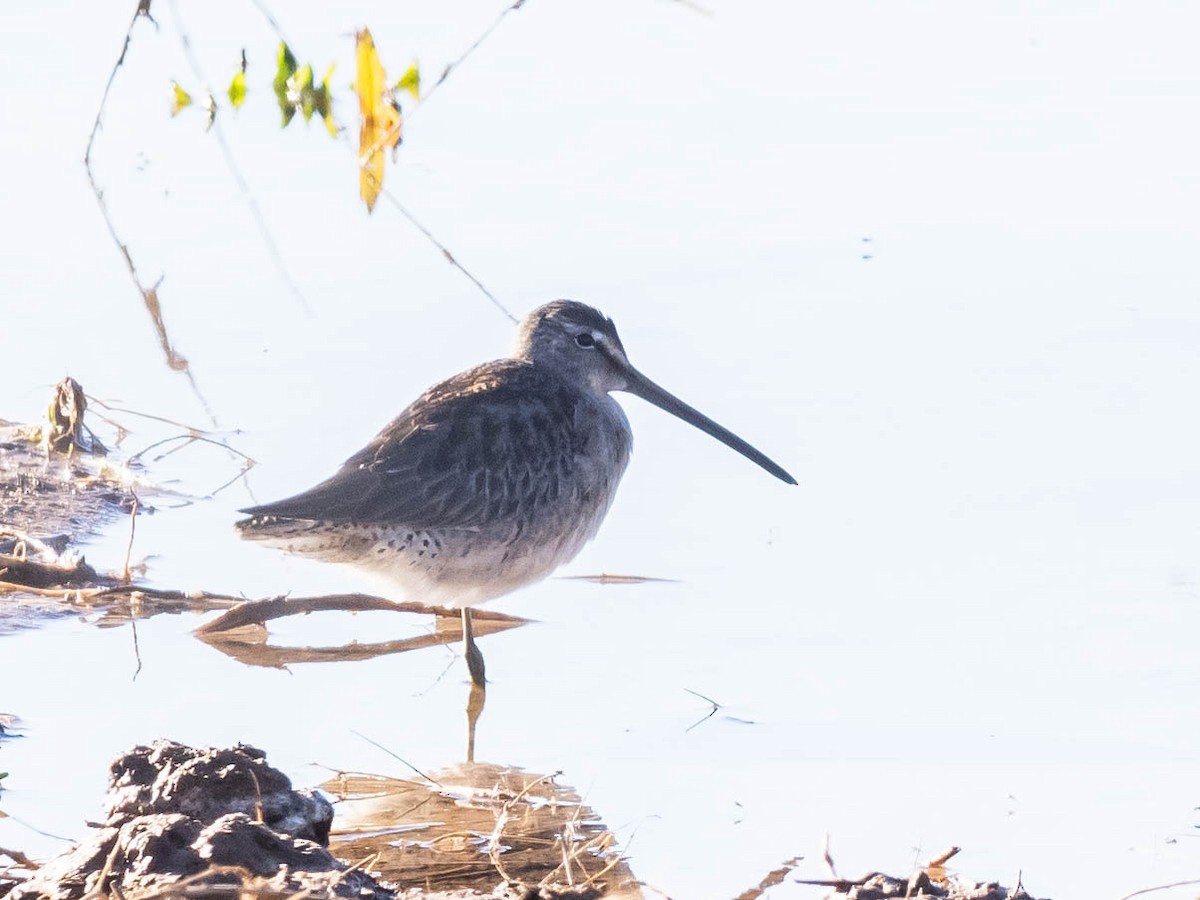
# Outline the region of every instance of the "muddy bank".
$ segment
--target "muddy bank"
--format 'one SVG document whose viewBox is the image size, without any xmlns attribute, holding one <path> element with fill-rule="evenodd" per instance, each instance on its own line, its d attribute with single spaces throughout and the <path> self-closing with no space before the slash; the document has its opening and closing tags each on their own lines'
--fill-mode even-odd
<svg viewBox="0 0 1200 900">
<path fill-rule="evenodd" d="M 613 836 L 572 790 L 556 785 L 553 778 L 486 764 L 457 766 L 416 781 L 343 773 L 321 785 L 338 803 L 339 827 L 334 827 L 334 804 L 318 790 L 295 790 L 285 775 L 267 764 L 264 752 L 250 746 L 198 749 L 163 739 L 128 751 L 112 763 L 102 816 L 84 842 L 42 865 L 0 871 L 0 896 L 10 900 L 80 900 L 105 896 L 128 900 L 178 896 L 245 896 L 347 898 L 362 900 L 489 898 L 496 900 L 639 898 L 647 895 L 617 850 Z M 808 886 L 831 900 L 879 900 L 922 897 L 949 900 L 1035 900 L 1023 887 L 968 881 L 946 873 L 945 864 L 957 849 L 939 857 L 908 879 L 874 873 L 859 879 L 802 880 L 789 877 L 801 858 L 794 858 L 737 898 L 756 900 L 787 880 Z"/>
<path fill-rule="evenodd" d="M 43 618 L 70 612 L 41 592 L 53 589 L 69 590 L 111 584 L 113 580 L 92 568 L 74 545 L 115 518 L 128 515 L 139 506 L 129 473 L 107 462 L 107 449 L 84 423 L 87 401 L 79 384 L 68 377 L 56 389 L 45 421 L 38 424 L 19 424 L 0 420 L 0 587 L 9 594 L 21 590 L 17 602 L 0 605 L 0 634 L 27 626 Z M 142 513 L 150 511 L 141 503 Z"/>
<path fill-rule="evenodd" d="M 164 740 L 128 751 L 112 763 L 102 817 L 82 843 L 39 867 L 0 880 L 0 895 L 10 900 L 80 900 L 85 897 L 227 896 L 239 892 L 257 895 L 332 897 L 387 900 L 394 898 L 596 898 L 640 895 L 622 859 L 610 850 L 611 836 L 576 804 L 562 803 L 558 819 L 534 802 L 537 787 L 550 779 L 530 777 L 523 787 L 503 778 L 484 792 L 491 804 L 445 794 L 440 788 L 382 778 L 375 786 L 373 815 L 379 815 L 390 793 L 379 784 L 404 784 L 408 790 L 397 798 L 408 814 L 418 808 L 425 819 L 447 817 L 451 807 L 474 808 L 475 824 L 424 840 L 396 840 L 406 825 L 376 821 L 370 834 L 364 832 L 360 815 L 356 832 L 337 845 L 344 859 L 329 852 L 334 807 L 319 790 L 294 790 L 287 776 L 267 764 L 263 751 L 244 745 L 223 749 L 198 749 Z M 552 878 L 569 856 L 575 861 L 568 883 L 556 884 Z M 536 839 L 519 820 L 540 815 Z M 442 844 L 433 861 L 418 848 Z M 477 773 L 486 778 L 501 777 L 494 767 Z M 575 832 L 558 833 L 564 822 L 574 822 Z M 500 810 L 498 819 L 484 809 Z"/>
<path fill-rule="evenodd" d="M 137 502 L 127 474 L 106 463 L 108 450 L 85 424 L 86 399 L 79 384 L 69 377 L 57 386 L 45 423 L 21 424 L 0 420 L 0 523 L 14 530 L 53 537 L 66 543 L 93 532 L 116 515 L 128 514 Z"/>
</svg>

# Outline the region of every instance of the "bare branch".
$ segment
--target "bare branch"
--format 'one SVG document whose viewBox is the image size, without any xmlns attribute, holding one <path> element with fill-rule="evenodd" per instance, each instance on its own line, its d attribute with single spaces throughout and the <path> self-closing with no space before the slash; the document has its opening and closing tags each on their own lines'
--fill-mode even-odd
<svg viewBox="0 0 1200 900">
<path fill-rule="evenodd" d="M 457 59 L 446 65 L 437 82 L 433 85 L 422 99 L 422 103 L 428 100 L 447 79 L 483 42 L 487 40 L 509 14 L 518 9 L 524 4 L 525 0 L 516 0 L 511 5 L 505 8 L 493 22 Z"/>
<path fill-rule="evenodd" d="M 459 611 L 412 601 L 400 602 L 365 594 L 355 593 L 300 598 L 286 597 L 249 601 L 242 603 L 196 629 L 194 633 L 199 636 L 210 635 L 250 625 L 262 625 L 271 620 L 288 616 L 323 611 L 364 611 L 377 610 L 429 614 L 457 619 Z M 477 620 L 521 624 L 528 620 L 489 610 L 474 610 L 474 616 Z"/>
<path fill-rule="evenodd" d="M 167 336 L 157 292 L 162 280 L 149 287 L 142 282 L 129 249 L 117 233 L 102 190 L 97 182 L 92 161 L 92 155 L 111 89 L 118 71 L 123 65 L 132 40 L 133 31 L 139 19 L 145 18 L 154 23 L 150 13 L 150 0 L 139 0 L 136 10 L 125 35 L 120 53 L 110 73 L 105 86 L 85 151 L 84 160 L 85 169 L 107 229 L 125 262 L 131 277 L 151 317 L 167 360 L 168 368 L 185 373 L 194 394 L 215 426 L 216 420 L 197 383 L 188 361 L 174 350 Z"/>
<path fill-rule="evenodd" d="M 241 172 L 224 134 L 220 121 L 213 117 L 211 130 L 221 151 L 228 169 L 255 222 L 265 246 L 275 265 L 279 276 L 305 312 L 311 314 L 311 308 L 306 298 L 292 277 L 284 262 L 281 252 L 268 226 L 255 196 Z M 213 94 L 192 47 L 190 39 L 179 12 L 177 0 L 170 0 L 170 8 L 185 56 L 195 76 L 201 83 L 209 96 Z"/>
</svg>

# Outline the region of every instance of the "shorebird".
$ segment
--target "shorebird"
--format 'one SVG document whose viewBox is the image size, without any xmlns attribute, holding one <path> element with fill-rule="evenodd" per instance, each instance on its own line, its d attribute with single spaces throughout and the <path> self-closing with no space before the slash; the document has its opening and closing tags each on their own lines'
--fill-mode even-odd
<svg viewBox="0 0 1200 900">
<path fill-rule="evenodd" d="M 789 473 L 748 443 L 652 382 L 631 365 L 612 321 L 597 310 L 577 301 L 557 300 L 535 309 L 520 323 L 514 354 L 465 371 L 428 389 L 327 480 L 294 497 L 241 510 L 250 517 L 237 524 L 243 536 L 308 556 L 370 568 L 390 577 L 409 599 L 462 609 L 464 649 L 473 683 L 484 686 L 484 665 L 471 631 L 471 607 L 542 579 L 573 558 L 599 530 L 629 460 L 633 440 L 629 422 L 610 391 L 630 392 L 708 433 L 786 483 L 797 484 Z"/>
</svg>

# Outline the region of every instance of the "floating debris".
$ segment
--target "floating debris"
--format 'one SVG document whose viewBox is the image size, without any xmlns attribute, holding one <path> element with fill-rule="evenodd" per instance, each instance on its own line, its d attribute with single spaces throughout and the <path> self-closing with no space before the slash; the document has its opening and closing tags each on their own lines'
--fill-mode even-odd
<svg viewBox="0 0 1200 900">
<path fill-rule="evenodd" d="M 374 858 L 373 869 L 389 882 L 440 891 L 479 892 L 490 896 L 500 878 L 507 898 L 557 898 L 642 897 L 638 882 L 616 847 L 616 839 L 574 789 L 557 783 L 557 776 L 540 775 L 515 767 L 483 763 L 465 763 L 432 773 L 418 781 L 343 772 L 320 787 L 337 798 L 338 815 L 330 842 L 340 856 L 350 859 Z"/>
</svg>

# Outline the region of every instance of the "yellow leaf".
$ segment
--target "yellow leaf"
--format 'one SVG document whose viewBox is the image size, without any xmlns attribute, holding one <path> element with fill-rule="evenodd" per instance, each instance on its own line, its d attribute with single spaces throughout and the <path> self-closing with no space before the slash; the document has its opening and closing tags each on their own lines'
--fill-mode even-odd
<svg viewBox="0 0 1200 900">
<path fill-rule="evenodd" d="M 319 109 L 327 130 L 332 137 L 336 138 L 340 130 L 332 114 L 332 95 L 330 83 L 335 69 L 335 64 L 331 64 L 326 71 L 322 81 L 321 92 L 323 104 Z"/>
<path fill-rule="evenodd" d="M 244 102 L 246 93 L 246 83 L 244 69 L 236 73 L 231 82 L 228 89 L 228 96 L 232 106 L 236 109 L 240 107 Z"/>
<path fill-rule="evenodd" d="M 395 91 L 406 91 L 412 96 L 414 100 L 419 102 L 420 98 L 420 74 L 418 65 L 415 61 L 396 84 Z"/>
<path fill-rule="evenodd" d="M 178 83 L 172 80 L 171 83 L 171 107 L 170 111 L 172 117 L 176 116 L 181 110 L 191 105 L 192 99 L 188 92 L 181 87 Z"/>
<path fill-rule="evenodd" d="M 359 149 L 360 195 L 371 211 L 382 189 L 384 170 L 384 149 L 396 147 L 400 140 L 401 116 L 387 86 L 386 75 L 369 30 L 363 29 L 357 33 L 355 89 L 360 102 L 360 145 Z"/>
</svg>

